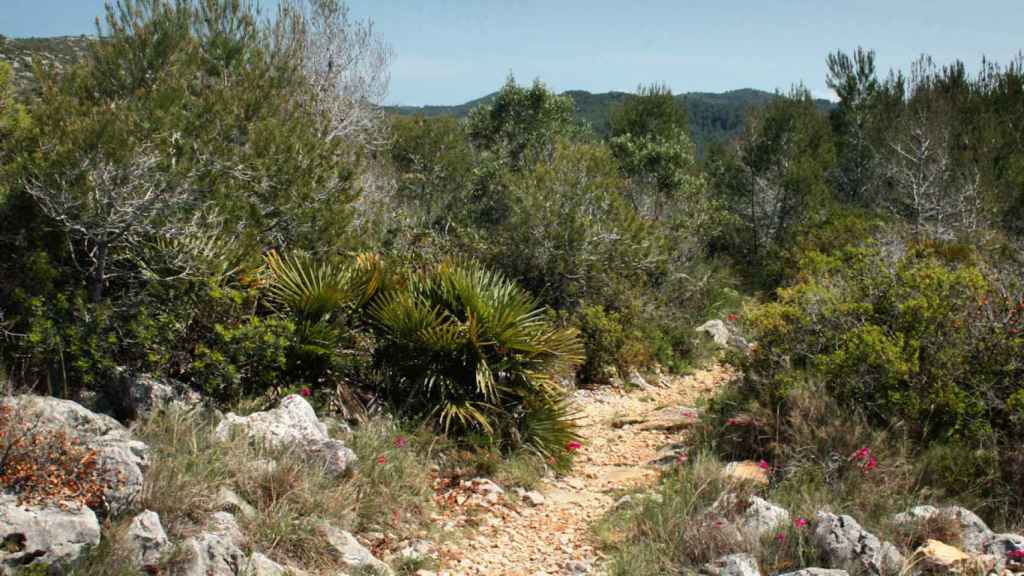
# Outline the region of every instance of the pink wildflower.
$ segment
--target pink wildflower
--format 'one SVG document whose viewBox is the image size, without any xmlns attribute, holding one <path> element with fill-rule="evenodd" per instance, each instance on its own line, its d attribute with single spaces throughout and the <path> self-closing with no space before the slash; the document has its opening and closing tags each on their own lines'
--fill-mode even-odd
<svg viewBox="0 0 1024 576">
<path fill-rule="evenodd" d="M 783 543 L 786 541 L 787 537 L 785 533 L 781 532 L 777 534 L 776 539 L 778 542 Z"/>
<path fill-rule="evenodd" d="M 759 468 L 766 471 L 771 469 L 770 468 L 770 464 L 765 460 L 761 460 L 758 464 Z"/>
<path fill-rule="evenodd" d="M 808 522 L 807 518 L 799 517 L 795 520 L 794 525 L 798 528 L 803 528 L 807 526 Z"/>
<path fill-rule="evenodd" d="M 1024 549 L 1017 549 L 1007 553 L 1007 558 L 1015 560 L 1024 560 Z"/>
<path fill-rule="evenodd" d="M 404 448 L 407 444 L 407 439 L 403 436 L 397 436 L 399 437 L 395 438 L 394 443 L 395 447 L 400 448 Z"/>
<path fill-rule="evenodd" d="M 688 453 L 684 452 L 680 452 L 676 457 L 676 462 L 681 465 L 688 461 Z"/>
<path fill-rule="evenodd" d="M 582 444 L 578 441 L 571 441 L 567 443 L 566 448 L 569 452 L 574 452 L 582 448 Z"/>
<path fill-rule="evenodd" d="M 869 447 L 862 447 L 853 454 L 852 459 L 858 461 L 867 459 L 871 453 Z"/>
<path fill-rule="evenodd" d="M 311 395 L 311 389 L 308 387 L 304 387 L 302 388 L 301 388 L 299 394 L 303 397 L 310 397 Z"/>
</svg>

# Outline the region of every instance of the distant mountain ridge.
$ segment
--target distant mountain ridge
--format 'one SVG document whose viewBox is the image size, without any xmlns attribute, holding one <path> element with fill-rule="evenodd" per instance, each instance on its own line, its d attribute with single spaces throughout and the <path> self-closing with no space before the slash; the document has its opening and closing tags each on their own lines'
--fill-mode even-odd
<svg viewBox="0 0 1024 576">
<path fill-rule="evenodd" d="M 700 151 L 712 143 L 730 140 L 741 134 L 747 113 L 752 109 L 762 107 L 778 96 L 774 93 L 748 88 L 719 93 L 703 92 L 693 92 L 676 95 L 676 99 L 687 108 L 692 138 Z M 592 126 L 595 131 L 602 135 L 608 135 L 610 110 L 634 94 L 614 91 L 602 93 L 593 93 L 581 90 L 570 90 L 563 92 L 574 100 L 578 117 Z M 422 115 L 426 117 L 447 116 L 466 117 L 473 108 L 489 102 L 496 96 L 496 92 L 461 104 L 446 106 L 402 106 L 386 107 L 390 112 L 402 115 Z M 822 112 L 830 111 L 834 104 L 827 100 L 819 99 L 815 101 Z"/>
</svg>

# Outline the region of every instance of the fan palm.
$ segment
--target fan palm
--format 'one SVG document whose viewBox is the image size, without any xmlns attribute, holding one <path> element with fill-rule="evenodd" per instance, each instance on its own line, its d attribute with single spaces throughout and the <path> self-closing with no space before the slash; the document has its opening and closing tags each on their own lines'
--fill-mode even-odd
<svg viewBox="0 0 1024 576">
<path fill-rule="evenodd" d="M 434 419 L 443 430 L 450 433 L 481 431 L 511 442 L 524 431 L 518 423 L 528 421 L 527 414 L 552 414 L 559 434 L 527 435 L 521 441 L 545 453 L 564 446 L 563 439 L 573 436 L 571 418 L 563 403 L 564 395 L 552 379 L 552 374 L 580 362 L 583 350 L 574 330 L 556 328 L 549 322 L 547 314 L 528 293 L 500 275 L 472 265 L 446 263 L 429 272 L 413 275 L 405 288 L 385 293 L 370 305 L 369 316 L 381 340 L 377 356 L 379 365 L 385 376 L 385 389 L 394 401 L 408 411 Z M 545 427 L 534 424 L 531 428 L 544 431 Z"/>
<path fill-rule="evenodd" d="M 380 288 L 383 268 L 375 255 L 358 255 L 352 264 L 343 265 L 333 261 L 315 259 L 304 253 L 294 253 L 284 256 L 271 252 L 264 257 L 268 274 L 267 289 L 268 300 L 278 311 L 288 314 L 295 323 L 296 342 L 289 361 L 292 369 L 312 384 L 323 377 L 334 358 L 339 346 L 350 336 L 351 319 L 360 308 L 366 304 Z"/>
</svg>

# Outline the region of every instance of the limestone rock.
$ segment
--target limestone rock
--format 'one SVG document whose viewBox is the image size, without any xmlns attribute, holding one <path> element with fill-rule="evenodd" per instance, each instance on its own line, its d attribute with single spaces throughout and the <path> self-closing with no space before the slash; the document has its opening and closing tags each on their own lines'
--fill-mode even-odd
<svg viewBox="0 0 1024 576">
<path fill-rule="evenodd" d="M 125 375 L 123 401 L 126 418 L 132 419 L 145 415 L 157 410 L 173 407 L 185 409 L 193 408 L 201 404 L 203 398 L 187 385 L 181 382 L 171 379 L 163 379 L 150 374 Z"/>
<path fill-rule="evenodd" d="M 635 368 L 630 371 L 626 382 L 631 386 L 638 389 L 648 389 L 652 387 L 643 376 Z"/>
<path fill-rule="evenodd" d="M 816 542 L 834 566 L 855 571 L 863 571 L 874 576 L 899 573 L 904 563 L 904 559 L 894 545 L 880 541 L 877 537 L 861 527 L 857 521 L 848 515 L 839 516 L 824 512 L 818 512 L 816 516 L 818 525 L 815 535 Z"/>
<path fill-rule="evenodd" d="M 515 491 L 522 502 L 532 507 L 537 507 L 545 505 L 545 498 L 540 492 L 531 490 L 520 489 Z"/>
<path fill-rule="evenodd" d="M 714 576 L 762 576 L 757 561 L 752 555 L 744 553 L 725 555 L 702 567 L 701 572 Z"/>
<path fill-rule="evenodd" d="M 723 471 L 723 476 L 727 479 L 736 482 L 750 482 L 755 484 L 766 485 L 769 483 L 769 475 L 767 470 L 762 467 L 759 463 L 752 461 L 741 461 L 737 462 L 731 462 L 726 465 Z"/>
<path fill-rule="evenodd" d="M 398 552 L 398 556 L 404 559 L 415 561 L 419 561 L 431 556 L 433 545 L 429 540 L 417 539 L 405 543 Z"/>
<path fill-rule="evenodd" d="M 953 520 L 959 525 L 964 549 L 968 552 L 976 554 L 983 552 L 986 544 L 993 537 L 993 533 L 983 520 L 970 510 L 956 506 L 950 506 L 939 508 L 928 505 L 922 505 L 913 508 L 906 512 L 896 515 L 892 520 L 898 525 L 905 526 L 918 522 L 928 520 L 937 516 L 945 516 Z"/>
<path fill-rule="evenodd" d="M 724 347 L 731 347 L 747 353 L 751 348 L 750 344 L 742 337 L 737 334 L 723 321 L 715 319 L 706 322 L 695 329 L 696 332 L 704 334 L 714 342 L 717 346 Z"/>
<path fill-rule="evenodd" d="M 357 571 L 375 571 L 379 574 L 390 576 L 394 573 L 385 563 L 373 556 L 371 552 L 358 542 L 352 534 L 325 523 L 319 526 L 319 530 L 329 551 L 335 556 L 346 569 Z"/>
<path fill-rule="evenodd" d="M 726 493 L 719 497 L 710 509 L 716 513 L 727 518 L 736 517 L 732 524 L 746 537 L 758 538 L 784 527 L 790 523 L 790 515 L 787 510 L 757 496 L 751 496 L 744 502 L 737 501 L 737 496 L 731 493 Z"/>
<path fill-rule="evenodd" d="M 723 321 L 715 319 L 716 320 L 710 320 L 695 329 L 696 332 L 705 334 L 713 340 L 718 345 L 724 347 L 728 346 L 731 333 Z"/>
<path fill-rule="evenodd" d="M 72 507 L 65 509 L 49 506 L 22 506 L 17 503 L 16 497 L 0 494 L 0 575 L 13 575 L 19 569 L 30 564 L 60 564 L 74 561 L 90 547 L 100 543 L 100 525 L 94 512 L 86 507 Z"/>
<path fill-rule="evenodd" d="M 468 483 L 471 489 L 475 492 L 483 495 L 489 500 L 496 500 L 498 496 L 504 495 L 504 491 L 498 484 L 487 478 L 480 477 L 470 480 Z"/>
<path fill-rule="evenodd" d="M 1024 557 L 1017 556 L 1024 556 L 1024 536 L 1007 533 L 1005 534 L 995 534 L 985 546 L 985 551 L 996 558 L 999 564 L 1014 572 L 1024 572 Z"/>
<path fill-rule="evenodd" d="M 245 543 L 245 538 L 243 533 L 234 516 L 227 512 L 221 511 L 213 514 L 207 522 L 207 530 L 211 533 L 221 537 L 226 540 L 236 544 L 240 545 Z"/>
<path fill-rule="evenodd" d="M 850 576 L 850 573 L 845 570 L 837 570 L 826 568 L 807 568 L 794 572 L 787 572 L 784 574 L 780 574 L 777 576 Z"/>
<path fill-rule="evenodd" d="M 665 467 L 674 466 L 685 462 L 689 456 L 689 445 L 686 443 L 673 443 L 660 448 L 656 456 L 648 465 L 659 467 Z"/>
<path fill-rule="evenodd" d="M 759 497 L 753 496 L 750 500 L 750 505 L 743 514 L 741 526 L 746 531 L 762 535 L 773 532 L 790 524 L 790 515 L 788 511 Z"/>
<path fill-rule="evenodd" d="M 287 568 L 260 553 L 254 553 L 245 561 L 239 576 L 285 576 L 289 574 L 297 574 L 299 571 Z"/>
<path fill-rule="evenodd" d="M 226 414 L 215 430 L 215 436 L 222 440 L 228 439 L 236 428 L 251 439 L 265 444 L 273 448 L 291 448 L 301 450 L 307 455 L 321 461 L 330 473 L 340 475 L 348 470 L 356 460 L 356 455 L 340 441 L 332 440 L 328 435 L 326 427 L 317 417 L 311 405 L 299 395 L 289 395 L 282 400 L 278 408 L 253 414 L 245 417 L 230 413 Z"/>
<path fill-rule="evenodd" d="M 194 537 L 190 538 L 181 545 L 186 555 L 186 560 L 177 565 L 174 573 L 178 576 L 238 576 L 241 570 L 245 567 L 247 559 L 239 547 L 233 542 L 221 535 L 212 533 L 204 533 Z"/>
<path fill-rule="evenodd" d="M 162 526 L 159 516 L 155 512 L 147 510 L 133 517 L 126 534 L 126 545 L 132 550 L 132 559 L 135 566 L 140 567 L 158 564 L 162 556 L 173 548 Z"/>
<path fill-rule="evenodd" d="M 222 511 L 237 513 L 246 518 L 251 518 L 257 514 L 256 509 L 231 489 L 226 487 L 221 487 L 218 492 L 216 498 L 216 506 Z"/>
<path fill-rule="evenodd" d="M 44 430 L 62 431 L 79 441 L 84 447 L 96 450 L 98 465 L 108 483 L 104 496 L 111 514 L 120 514 L 132 508 L 142 488 L 144 471 L 149 467 L 148 446 L 142 442 L 134 439 L 126 428 L 109 416 L 92 412 L 75 402 L 56 398 L 24 395 L 7 398 L 0 402 L 13 407 L 20 417 L 30 419 Z"/>
</svg>

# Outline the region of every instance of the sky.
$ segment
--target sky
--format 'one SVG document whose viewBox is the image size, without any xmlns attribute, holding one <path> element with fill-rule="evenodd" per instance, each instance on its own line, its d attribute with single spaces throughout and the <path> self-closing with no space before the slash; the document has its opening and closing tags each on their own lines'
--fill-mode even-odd
<svg viewBox="0 0 1024 576">
<path fill-rule="evenodd" d="M 1024 0 L 660 0 L 349 0 L 352 15 L 373 21 L 377 33 L 395 49 L 388 105 L 459 104 L 497 90 L 511 72 L 522 83 L 539 78 L 554 90 L 633 91 L 641 84 L 662 83 L 678 92 L 699 91 L 717 92 L 748 87 L 772 91 L 803 82 L 816 96 L 830 97 L 825 82 L 825 58 L 829 52 L 864 47 L 876 50 L 879 69 L 905 68 L 922 53 L 930 54 L 939 64 L 959 59 L 975 70 L 983 57 L 1006 63 L 1024 48 L 1024 36 L 1018 32 L 1024 19 Z M 94 17 L 101 12 L 104 0 L 0 0 L 0 33 L 11 37 L 94 34 Z"/>
</svg>

